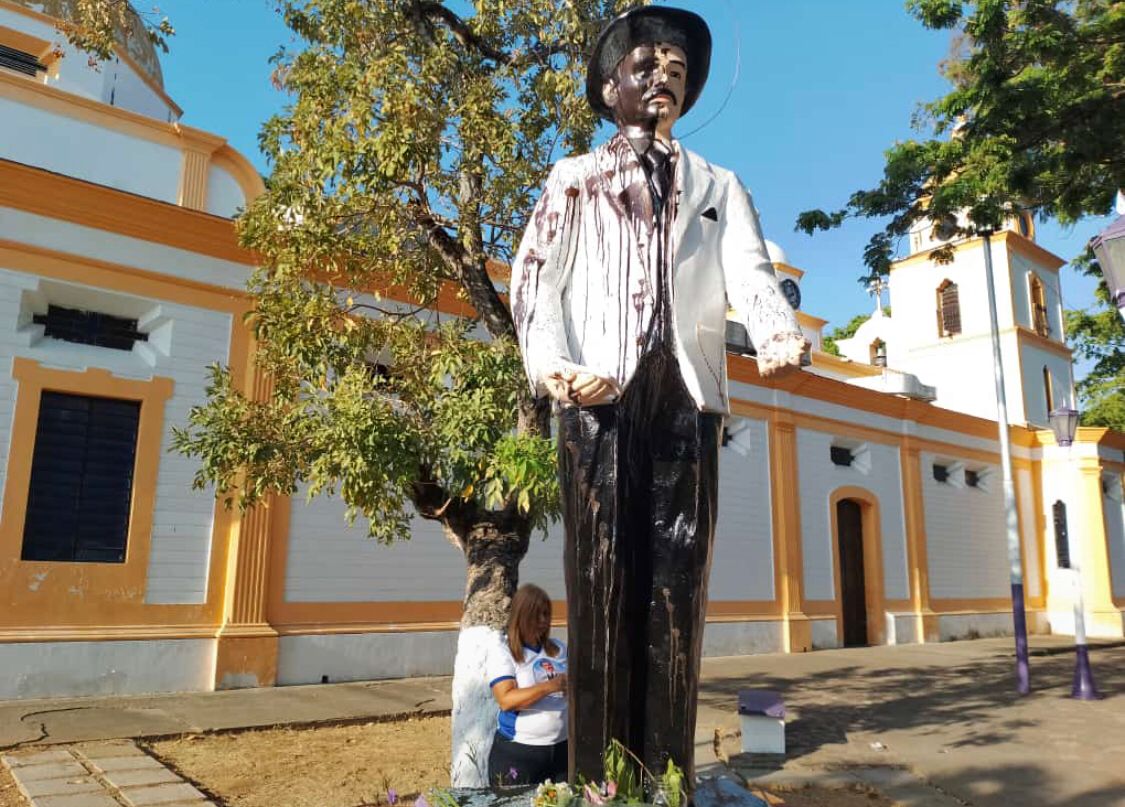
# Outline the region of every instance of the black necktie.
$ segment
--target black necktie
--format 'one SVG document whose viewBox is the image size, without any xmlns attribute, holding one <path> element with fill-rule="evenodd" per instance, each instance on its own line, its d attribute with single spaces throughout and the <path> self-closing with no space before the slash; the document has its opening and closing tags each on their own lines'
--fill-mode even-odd
<svg viewBox="0 0 1125 807">
<path fill-rule="evenodd" d="M 672 183 L 672 166 L 671 155 L 666 146 L 657 139 L 643 155 L 648 169 L 657 208 L 662 208 Z"/>
</svg>

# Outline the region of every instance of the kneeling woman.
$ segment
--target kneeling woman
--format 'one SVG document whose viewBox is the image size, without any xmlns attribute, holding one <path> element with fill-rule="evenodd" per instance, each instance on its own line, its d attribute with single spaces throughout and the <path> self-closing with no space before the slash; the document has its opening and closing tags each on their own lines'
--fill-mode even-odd
<svg viewBox="0 0 1125 807">
<path fill-rule="evenodd" d="M 566 781 L 568 774 L 566 676 L 566 650 L 562 643 L 550 638 L 551 602 L 545 590 L 527 583 L 513 597 L 506 638 L 490 650 L 488 661 L 488 678 L 492 692 L 501 709 L 496 733 L 489 759 L 489 782 L 493 785 L 537 784 L 548 779 L 557 782 Z"/>
</svg>

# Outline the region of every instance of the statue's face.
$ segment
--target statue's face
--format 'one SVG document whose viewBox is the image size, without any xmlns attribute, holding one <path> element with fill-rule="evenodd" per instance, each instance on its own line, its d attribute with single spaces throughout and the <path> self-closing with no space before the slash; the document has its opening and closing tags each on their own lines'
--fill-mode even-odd
<svg viewBox="0 0 1125 807">
<path fill-rule="evenodd" d="M 659 42 L 639 46 L 626 54 L 617 67 L 614 78 L 607 82 L 604 91 L 604 100 L 613 110 L 618 125 L 627 128 L 637 127 L 669 133 L 682 110 L 686 87 L 686 55 L 679 46 Z"/>
</svg>

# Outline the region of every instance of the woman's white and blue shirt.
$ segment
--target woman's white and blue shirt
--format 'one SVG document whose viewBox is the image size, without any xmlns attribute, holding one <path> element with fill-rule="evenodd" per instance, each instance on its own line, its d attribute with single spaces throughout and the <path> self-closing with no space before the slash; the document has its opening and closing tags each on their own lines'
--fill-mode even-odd
<svg viewBox="0 0 1125 807">
<path fill-rule="evenodd" d="M 517 743 L 541 746 L 559 743 L 567 739 L 567 703 L 564 693 L 558 692 L 546 696 L 530 706 L 517 710 L 501 710 L 498 720 L 498 730 L 502 736 Z M 502 637 L 489 651 L 487 669 L 489 688 L 504 680 L 514 680 L 518 688 L 530 687 L 552 679 L 567 670 L 566 646 L 557 640 L 549 639 L 558 649 L 557 656 L 548 655 L 547 648 L 524 645 L 522 659 L 518 662 L 513 657 L 506 638 Z"/>
</svg>

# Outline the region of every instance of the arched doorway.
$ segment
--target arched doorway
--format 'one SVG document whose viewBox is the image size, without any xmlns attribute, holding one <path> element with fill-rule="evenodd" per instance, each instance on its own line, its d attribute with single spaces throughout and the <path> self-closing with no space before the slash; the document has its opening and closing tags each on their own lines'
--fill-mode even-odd
<svg viewBox="0 0 1125 807">
<path fill-rule="evenodd" d="M 861 502 L 854 499 L 840 499 L 836 504 L 837 547 L 839 562 L 839 574 L 843 632 L 843 645 L 847 647 L 866 646 L 868 642 L 867 584 L 865 576 L 863 521 L 863 507 Z"/>
</svg>

